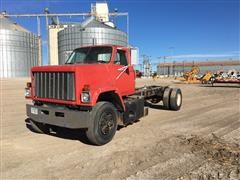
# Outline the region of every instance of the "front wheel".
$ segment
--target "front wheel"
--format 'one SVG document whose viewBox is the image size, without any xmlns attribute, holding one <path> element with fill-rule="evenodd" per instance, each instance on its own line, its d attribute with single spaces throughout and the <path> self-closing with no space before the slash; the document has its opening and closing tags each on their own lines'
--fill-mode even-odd
<svg viewBox="0 0 240 180">
<path fill-rule="evenodd" d="M 89 126 L 87 131 L 86 132 L 87 137 L 91 143 L 95 144 L 96 145 L 103 145 L 111 141 L 115 134 L 117 129 L 117 111 L 113 104 L 109 102 L 98 102 L 94 108 L 93 108 L 91 117 L 89 121 Z"/>
</svg>

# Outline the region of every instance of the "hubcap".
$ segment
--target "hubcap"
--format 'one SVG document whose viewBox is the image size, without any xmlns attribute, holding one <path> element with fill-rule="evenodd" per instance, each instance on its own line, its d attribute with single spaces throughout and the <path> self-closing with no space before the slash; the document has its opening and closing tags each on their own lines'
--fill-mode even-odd
<svg viewBox="0 0 240 180">
<path fill-rule="evenodd" d="M 101 133 L 101 134 L 106 135 L 108 135 L 114 127 L 113 115 L 110 112 L 106 113 L 108 112 L 104 112 L 101 117 L 99 121 L 99 129 Z"/>
<path fill-rule="evenodd" d="M 177 97 L 177 106 L 180 106 L 181 102 L 181 96 L 178 92 Z"/>
</svg>

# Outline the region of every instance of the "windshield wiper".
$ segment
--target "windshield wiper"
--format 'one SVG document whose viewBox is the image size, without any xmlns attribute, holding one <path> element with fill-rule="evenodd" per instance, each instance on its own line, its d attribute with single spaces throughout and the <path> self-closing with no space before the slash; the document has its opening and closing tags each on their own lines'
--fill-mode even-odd
<svg viewBox="0 0 240 180">
<path fill-rule="evenodd" d="M 76 62 L 73 64 L 85 64 L 85 62 Z"/>
<path fill-rule="evenodd" d="M 104 64 L 109 62 L 102 60 L 98 60 L 97 63 L 104 63 Z"/>
</svg>

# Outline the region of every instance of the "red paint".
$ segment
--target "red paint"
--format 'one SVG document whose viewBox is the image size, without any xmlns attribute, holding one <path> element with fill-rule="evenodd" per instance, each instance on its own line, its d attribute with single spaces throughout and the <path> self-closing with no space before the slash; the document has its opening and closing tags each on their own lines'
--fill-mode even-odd
<svg viewBox="0 0 240 180">
<path fill-rule="evenodd" d="M 104 92 L 114 91 L 119 97 L 123 105 L 122 97 L 125 96 L 134 94 L 135 90 L 135 72 L 131 64 L 130 59 L 130 49 L 122 46 L 117 46 L 107 45 L 113 48 L 111 59 L 108 64 L 72 64 L 52 66 L 43 66 L 33 67 L 31 71 L 34 72 L 75 72 L 75 91 L 76 101 L 65 101 L 54 99 L 45 99 L 34 97 L 34 78 L 32 75 L 32 93 L 33 95 L 32 100 L 37 100 L 45 102 L 59 103 L 63 104 L 89 106 L 93 106 L 95 105 L 100 94 Z M 125 72 L 121 73 L 120 68 L 124 69 L 123 65 L 114 64 L 115 55 L 118 48 L 125 51 L 129 66 L 127 68 Z M 91 103 L 82 103 L 80 97 L 82 90 L 87 87 L 89 87 L 91 95 Z"/>
</svg>

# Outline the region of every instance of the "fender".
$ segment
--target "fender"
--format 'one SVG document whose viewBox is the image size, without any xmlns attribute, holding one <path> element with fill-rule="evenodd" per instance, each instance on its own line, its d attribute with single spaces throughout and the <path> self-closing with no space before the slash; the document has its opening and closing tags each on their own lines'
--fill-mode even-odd
<svg viewBox="0 0 240 180">
<path fill-rule="evenodd" d="M 96 105 L 97 102 L 100 95 L 104 93 L 114 93 L 118 98 L 121 104 L 120 104 L 124 112 L 126 110 L 124 102 L 120 93 L 118 90 L 114 89 L 111 87 L 102 87 L 104 88 L 99 88 L 95 91 L 94 92 L 92 96 L 92 105 Z"/>
</svg>

